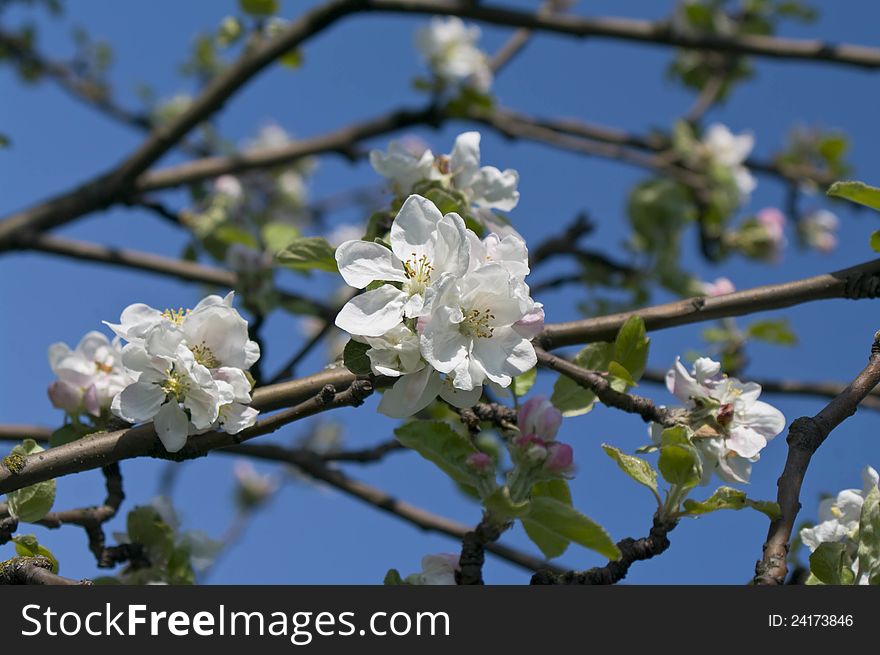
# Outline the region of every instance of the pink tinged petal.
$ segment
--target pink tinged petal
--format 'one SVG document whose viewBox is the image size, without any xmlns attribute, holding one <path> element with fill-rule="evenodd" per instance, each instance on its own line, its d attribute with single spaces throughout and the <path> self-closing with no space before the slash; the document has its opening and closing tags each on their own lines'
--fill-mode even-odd
<svg viewBox="0 0 880 655">
<path fill-rule="evenodd" d="M 98 417 L 101 413 L 101 408 L 98 396 L 98 392 L 96 386 L 93 384 L 87 388 L 83 396 L 83 405 L 87 412 L 92 415 Z"/>
<path fill-rule="evenodd" d="M 118 416 L 132 423 L 137 423 L 150 420 L 155 416 L 165 399 L 165 393 L 157 384 L 137 382 L 125 388 L 117 397 L 119 408 Z"/>
<path fill-rule="evenodd" d="M 401 262 L 389 249 L 377 243 L 358 240 L 352 240 L 342 244 L 337 248 L 335 256 L 342 276 L 346 283 L 355 288 L 364 288 L 374 281 L 391 281 L 406 282 L 408 278 Z"/>
<path fill-rule="evenodd" d="M 787 424 L 784 416 L 781 411 L 771 405 L 762 401 L 755 401 L 748 407 L 744 422 L 753 430 L 767 439 L 771 439 L 782 432 Z"/>
<path fill-rule="evenodd" d="M 758 455 L 763 448 L 767 445 L 766 439 L 760 434 L 749 427 L 741 426 L 737 426 L 732 428 L 726 442 L 727 447 L 742 457 L 747 458 L 752 458 Z"/>
<path fill-rule="evenodd" d="M 439 390 L 439 394 L 442 399 L 454 406 L 460 409 L 470 408 L 474 406 L 479 402 L 482 395 L 482 385 L 478 385 L 470 390 L 466 390 L 458 389 L 448 384 L 443 383 Z"/>
<path fill-rule="evenodd" d="M 562 415 L 545 396 L 536 396 L 523 403 L 519 410 L 517 424 L 521 433 L 528 435 L 535 435 L 545 440 L 549 441 L 555 438 L 562 421 Z"/>
<path fill-rule="evenodd" d="M 357 296 L 351 300 L 344 306 L 335 319 L 335 325 L 350 334 L 372 337 L 379 337 L 402 321 L 403 310 L 407 295 L 391 285 L 384 285 L 377 289 L 371 290 Z"/>
<path fill-rule="evenodd" d="M 513 324 L 513 329 L 521 336 L 527 339 L 533 339 L 539 335 L 544 329 L 545 315 L 542 303 L 535 303 L 534 307 L 528 312 L 520 320 Z"/>
<path fill-rule="evenodd" d="M 434 256 L 433 244 L 436 239 L 437 224 L 442 219 L 442 215 L 433 202 L 421 196 L 414 194 L 408 197 L 392 223 L 390 237 L 393 252 L 402 263 L 425 256 L 429 263 L 433 264 Z"/>
<path fill-rule="evenodd" d="M 79 411 L 82 398 L 82 391 L 78 388 L 62 380 L 56 380 L 49 385 L 48 394 L 50 401 L 55 408 L 60 409 L 72 414 Z"/>
<path fill-rule="evenodd" d="M 154 423 L 154 428 L 158 437 L 167 451 L 171 453 L 180 451 L 184 446 L 187 440 L 189 424 L 186 414 L 175 400 L 164 404 L 155 416 Z"/>
<path fill-rule="evenodd" d="M 547 445 L 548 455 L 543 465 L 543 470 L 548 473 L 554 475 L 564 475 L 573 471 L 573 450 L 571 446 L 567 444 L 556 442 Z"/>
<path fill-rule="evenodd" d="M 387 416 L 400 419 L 408 418 L 428 406 L 437 396 L 443 384 L 438 375 L 428 366 L 416 373 L 403 376 L 397 380 L 393 387 L 384 393 L 378 407 L 378 411 Z"/>
</svg>

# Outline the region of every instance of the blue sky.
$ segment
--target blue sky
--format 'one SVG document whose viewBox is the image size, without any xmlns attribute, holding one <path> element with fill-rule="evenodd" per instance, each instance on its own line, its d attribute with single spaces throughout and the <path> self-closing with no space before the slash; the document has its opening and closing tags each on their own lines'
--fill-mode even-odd
<svg viewBox="0 0 880 655">
<path fill-rule="evenodd" d="M 162 307 L 192 306 L 205 293 L 194 284 L 36 254 L 0 254 L 0 332 L 5 374 L 0 377 L 0 422 L 57 425 L 62 418 L 44 395 L 51 378 L 45 348 L 54 341 L 75 342 L 135 301 Z M 424 100 L 409 84 L 423 70 L 412 46 L 413 32 L 428 18 L 372 15 L 349 18 L 306 44 L 304 67 L 294 72 L 274 66 L 254 80 L 216 116 L 224 136 L 238 142 L 271 120 L 298 136 L 313 136 L 402 105 L 416 106 Z M 324 488 L 292 482 L 250 523 L 242 539 L 219 561 L 211 583 L 377 583 L 390 566 L 413 573 L 423 554 L 459 549 L 451 539 L 421 532 L 396 519 Z M 662 47 L 541 35 L 499 77 L 494 88 L 502 105 L 529 113 L 573 117 L 641 132 L 667 127 L 689 107 L 692 97 L 663 76 L 673 51 Z M 117 162 L 143 138 L 70 99 L 50 83 L 23 88 L 6 66 L 0 71 L 0 131 L 12 137 L 13 147 L 0 152 L 0 214 L 4 215 L 79 182 Z M 756 153 L 766 158 L 782 144 L 785 133 L 796 123 L 842 128 L 851 135 L 856 176 L 877 182 L 878 102 L 875 73 L 820 64 L 759 60 L 756 77 L 708 117 L 756 133 Z M 71 3 L 61 21 L 39 16 L 41 48 L 59 58 L 71 54 L 70 26 L 80 24 L 116 48 L 112 76 L 120 102 L 135 106 L 137 83 L 149 83 L 163 98 L 193 89 L 175 73 L 194 36 L 235 10 L 235 2 L 154 2 L 126 4 L 124 14 L 115 3 Z M 522 200 L 510 217 L 532 245 L 585 209 L 599 226 L 586 243 L 614 251 L 626 236 L 625 193 L 644 173 L 618 164 L 557 152 L 540 145 L 507 141 L 487 131 L 483 137 L 483 162 L 520 171 Z M 844 381 L 862 367 L 879 320 L 875 301 L 838 301 L 805 305 L 765 316 L 789 317 L 801 340 L 796 348 L 751 345 L 750 375 Z M 560 438 L 574 445 L 579 471 L 572 485 L 577 507 L 605 526 L 614 538 L 644 535 L 651 525 L 651 495 L 625 478 L 598 447 L 604 441 L 630 451 L 646 441 L 646 427 L 633 417 L 600 407 L 588 416 L 565 421 Z M 742 511 L 686 521 L 671 535 L 672 547 L 661 558 L 634 566 L 626 580 L 633 583 L 742 583 L 750 577 L 767 528 L 763 516 Z M 739 288 L 799 278 L 871 259 L 867 236 L 879 225 L 875 215 L 836 207 L 842 223 L 840 248 L 826 256 L 790 247 L 777 265 L 757 265 L 735 258 L 712 267 L 701 260 L 692 242 L 685 244 L 685 265 L 705 278 L 729 276 Z M 804 517 L 813 516 L 820 493 L 860 485 L 859 470 L 866 464 L 880 465 L 876 413 L 861 411 L 837 430 L 815 459 L 803 488 Z M 372 467 L 350 467 L 351 474 L 427 509 L 473 525 L 480 509 L 459 495 L 441 473 L 409 452 Z M 214 455 L 183 465 L 173 497 L 186 525 L 220 537 L 232 517 L 232 458 Z M 116 208 L 87 217 L 58 231 L 67 236 L 177 257 L 186 241 L 185 235 L 143 211 Z M 859 0 L 843 12 L 828 1 L 817 24 L 785 26 L 783 35 L 874 44 L 880 11 L 874 2 Z M 310 190 L 315 198 L 379 182 L 366 163 L 353 165 L 333 155 L 321 159 Z M 61 558 L 62 573 L 79 578 L 97 573 L 82 530 L 70 528 L 51 532 L 33 530 Z M 388 438 L 395 424 L 375 414 L 375 397 L 362 409 L 335 412 L 349 447 L 363 447 Z M 271 372 L 295 350 L 303 337 L 297 319 L 277 313 L 267 322 L 266 366 Z M 150 500 L 165 463 L 140 460 L 122 462 L 128 507 Z M 651 366 L 667 367 L 677 354 L 700 348 L 699 325 L 652 334 Z M 783 437 L 771 442 L 754 468 L 749 495 L 771 500 L 786 452 Z M 57 508 L 90 505 L 103 498 L 100 472 L 60 479 Z M 650 18 L 667 14 L 672 2 L 590 0 L 575 11 Z M 588 292 L 571 288 L 545 297 L 550 322 L 574 319 Z M 490 556 L 484 575 L 492 583 L 523 583 L 526 574 Z M 767 396 L 790 419 L 819 410 L 821 401 Z M 448 152 L 463 124 L 452 124 L 439 131 L 415 129 L 438 152 Z M 785 189 L 763 176 L 750 208 L 782 204 Z M 598 555 L 574 546 L 559 561 L 582 569 L 601 563 Z M 483 42 L 489 51 L 502 43 L 509 30 L 485 26 Z M 283 15 L 290 17 L 317 2 L 286 0 Z M 297 424 L 273 438 L 289 443 L 308 428 Z M 672 401 L 665 391 L 646 384 L 639 390 L 663 403 Z M 518 527 L 503 541 L 533 550 Z M 186 196 L 176 191 L 165 195 L 168 204 L 183 208 Z M 300 366 L 304 374 L 322 366 L 316 355 Z M 549 392 L 553 377 L 542 372 L 537 389 Z M 15 25 L 31 14 L 11 12 L 7 21 Z M 277 567 L 254 565 L 270 553 Z M 312 282 L 288 277 L 287 283 L 312 288 Z M 333 281 L 326 277 L 314 280 L 322 290 Z M 341 212 L 334 223 L 358 218 Z M 537 1 L 510 1 L 529 8 Z"/>
</svg>

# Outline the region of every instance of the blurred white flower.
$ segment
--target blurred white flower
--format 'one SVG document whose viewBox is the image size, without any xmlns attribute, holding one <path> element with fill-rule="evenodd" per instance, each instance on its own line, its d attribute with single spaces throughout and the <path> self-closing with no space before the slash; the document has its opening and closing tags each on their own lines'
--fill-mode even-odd
<svg viewBox="0 0 880 655">
<path fill-rule="evenodd" d="M 459 17 L 451 16 L 446 18 L 434 17 L 428 26 L 419 29 L 416 35 L 416 45 L 437 78 L 446 84 L 468 86 L 483 93 L 489 92 L 492 82 L 492 73 L 487 55 L 477 47 L 481 32 L 478 26 L 466 25 Z"/>
</svg>

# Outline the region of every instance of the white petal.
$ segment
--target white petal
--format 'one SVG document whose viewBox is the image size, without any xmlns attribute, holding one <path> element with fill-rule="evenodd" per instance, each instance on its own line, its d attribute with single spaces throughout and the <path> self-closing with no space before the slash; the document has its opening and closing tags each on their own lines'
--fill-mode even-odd
<svg viewBox="0 0 880 655">
<path fill-rule="evenodd" d="M 503 211 L 509 211 L 515 208 L 518 203 L 520 194 L 517 189 L 519 178 L 517 171 L 510 169 L 503 171 L 491 166 L 487 166 L 482 168 L 470 185 L 474 203 L 478 206 Z"/>
<path fill-rule="evenodd" d="M 218 401 L 217 397 L 202 389 L 192 389 L 187 392 L 184 401 L 184 406 L 189 409 L 192 424 L 199 430 L 209 428 L 217 419 L 219 415 L 219 408 L 220 404 L 226 404 L 233 399 L 231 388 L 229 394 L 225 399 L 227 402 Z"/>
<path fill-rule="evenodd" d="M 136 382 L 123 390 L 118 396 L 119 416 L 129 422 L 136 423 L 150 420 L 155 416 L 165 399 L 165 392 L 156 384 L 141 382 Z"/>
<path fill-rule="evenodd" d="M 253 426 L 259 413 L 256 409 L 236 402 L 225 406 L 221 409 L 221 416 L 224 431 L 230 434 L 236 434 L 247 428 Z"/>
<path fill-rule="evenodd" d="M 189 422 L 185 413 L 175 400 L 164 404 L 156 415 L 154 421 L 154 427 L 157 435 L 167 451 L 171 453 L 177 452 L 183 448 L 187 439 Z"/>
<path fill-rule="evenodd" d="M 363 288 L 374 281 L 393 281 L 406 282 L 407 278 L 400 260 L 387 248 L 377 243 L 358 240 L 352 240 L 341 244 L 336 251 L 336 259 L 341 274 L 346 283 L 355 288 Z"/>
<path fill-rule="evenodd" d="M 376 337 L 380 336 L 397 325 L 402 320 L 404 303 L 407 299 L 407 295 L 391 285 L 384 285 L 376 289 L 368 291 L 355 297 L 344 306 L 335 319 L 336 326 L 352 335 L 372 336 Z"/>
<path fill-rule="evenodd" d="M 762 401 L 754 401 L 748 409 L 747 415 L 743 417 L 746 424 L 750 428 L 769 440 L 779 434 L 784 430 L 786 423 L 785 417 L 780 410 Z"/>
<path fill-rule="evenodd" d="M 747 458 L 755 457 L 767 444 L 766 439 L 760 434 L 749 427 L 743 426 L 736 426 L 731 428 L 729 437 L 726 441 L 728 448 L 735 452 L 742 457 Z"/>
<path fill-rule="evenodd" d="M 470 247 L 468 241 L 468 231 L 462 218 L 456 213 L 450 213 L 443 217 L 437 224 L 436 242 L 434 248 L 434 277 L 446 272 L 456 276 L 464 275 L 468 271 L 470 255 Z"/>
<path fill-rule="evenodd" d="M 433 202 L 421 196 L 413 194 L 406 199 L 391 226 L 390 237 L 393 252 L 402 263 L 414 258 L 417 260 L 423 256 L 427 258 L 428 262 L 433 263 L 434 258 L 433 245 L 438 222 L 442 219 L 442 215 Z"/>
<path fill-rule="evenodd" d="M 443 384 L 438 375 L 429 367 L 425 367 L 419 372 L 403 376 L 397 380 L 392 388 L 384 393 L 378 407 L 378 411 L 387 416 L 400 419 L 408 418 L 429 405 L 437 396 Z"/>
<path fill-rule="evenodd" d="M 450 160 L 450 167 L 456 188 L 462 190 L 468 188 L 479 172 L 480 162 L 480 144 L 481 136 L 479 132 L 472 131 L 461 134 L 456 138 Z"/>
<path fill-rule="evenodd" d="M 443 384 L 440 388 L 439 394 L 442 399 L 456 407 L 462 409 L 472 407 L 478 403 L 482 395 L 482 385 L 476 387 L 471 390 L 464 390 L 458 389 L 447 384 Z"/>
<path fill-rule="evenodd" d="M 469 353 L 471 339 L 459 331 L 456 318 L 460 321 L 460 309 L 447 307 L 434 307 L 432 318 L 424 330 L 420 338 L 420 347 L 423 358 L 437 370 L 443 373 L 451 373 Z"/>
</svg>

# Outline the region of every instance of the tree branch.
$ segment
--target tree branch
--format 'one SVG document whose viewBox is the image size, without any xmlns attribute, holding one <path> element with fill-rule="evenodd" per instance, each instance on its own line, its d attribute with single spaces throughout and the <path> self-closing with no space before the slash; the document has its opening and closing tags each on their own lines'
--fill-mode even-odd
<svg viewBox="0 0 880 655">
<path fill-rule="evenodd" d="M 89 580 L 75 580 L 57 575 L 51 572 L 51 563 L 46 557 L 38 556 L 36 557 L 15 557 L 4 562 L 0 562 L 0 585 L 92 585 Z"/>
<path fill-rule="evenodd" d="M 789 542 L 800 507 L 799 495 L 804 478 L 812 457 L 816 451 L 835 428 L 847 418 L 855 413 L 859 404 L 880 382 L 880 332 L 875 337 L 868 364 L 856 377 L 844 391 L 838 395 L 814 417 L 799 417 L 790 426 L 787 438 L 788 452 L 783 472 L 777 483 L 778 488 L 777 501 L 781 510 L 781 517 L 771 523 L 763 550 L 763 558 L 756 563 L 754 583 L 760 585 L 782 585 L 787 573 L 787 560 Z"/>
</svg>

